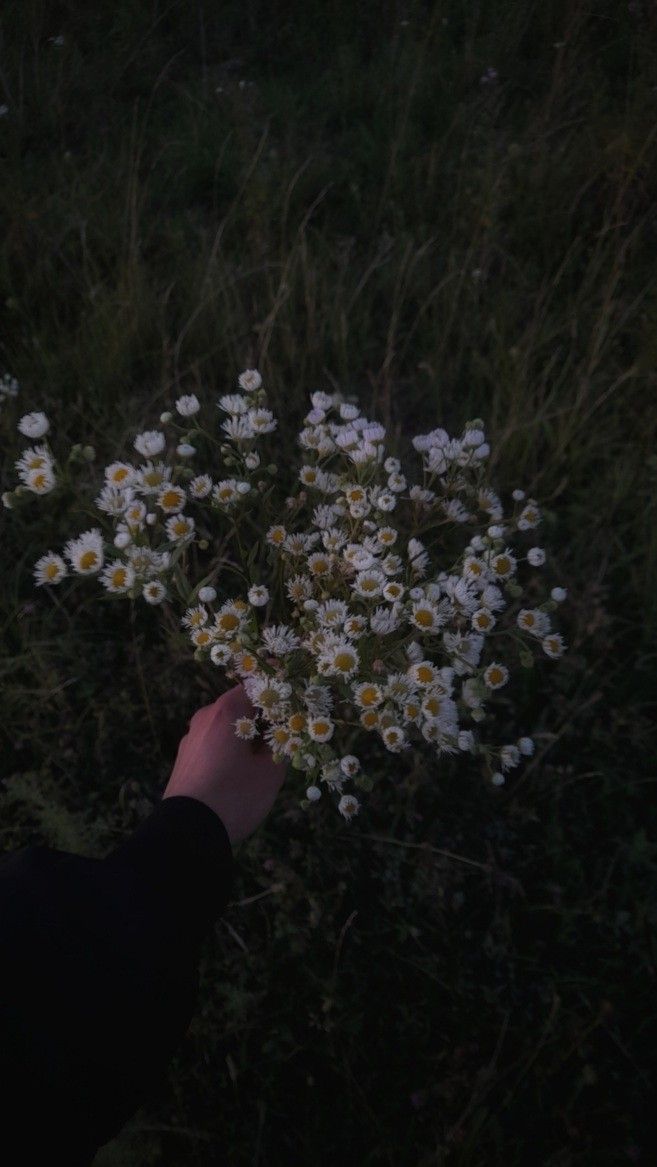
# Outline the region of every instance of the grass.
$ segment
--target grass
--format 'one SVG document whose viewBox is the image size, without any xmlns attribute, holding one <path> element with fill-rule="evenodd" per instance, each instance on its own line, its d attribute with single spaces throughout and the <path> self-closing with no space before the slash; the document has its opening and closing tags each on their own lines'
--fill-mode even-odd
<svg viewBox="0 0 657 1167">
<path fill-rule="evenodd" d="M 239 850 L 236 897 L 204 947 L 195 1020 L 170 1070 L 167 1087 L 96 1160 L 100 1164 L 322 1164 L 581 1167 L 645 1161 L 655 1042 L 655 645 L 657 365 L 655 13 L 649 4 L 509 3 L 306 4 L 275 11 L 262 3 L 74 4 L 26 0 L 7 4 L 0 19 L 2 206 L 0 370 L 18 378 L 21 397 L 3 407 L 3 490 L 11 483 L 19 414 L 44 407 L 59 443 L 94 440 L 100 460 L 117 456 L 134 428 L 153 421 L 178 392 L 226 390 L 245 367 L 258 367 L 291 437 L 312 388 L 347 388 L 394 432 L 402 452 L 413 432 L 481 415 L 491 436 L 495 477 L 506 492 L 519 484 L 543 501 L 555 582 L 570 589 L 561 619 L 571 650 L 559 666 L 528 681 L 517 714 L 539 744 L 538 756 L 502 791 L 483 789 L 476 775 L 414 772 L 406 762 L 382 778 L 356 828 L 299 811 L 292 785 L 264 827 Z M 36 841 L 99 856 L 139 822 L 163 788 L 188 716 L 215 692 L 213 675 L 170 650 L 152 623 L 77 591 L 64 609 L 31 588 L 31 564 L 68 534 L 64 508 L 35 506 L 26 520 L 2 511 L 3 740 L 0 829 L 6 849 Z M 491 65 L 498 80 L 479 82 Z"/>
</svg>

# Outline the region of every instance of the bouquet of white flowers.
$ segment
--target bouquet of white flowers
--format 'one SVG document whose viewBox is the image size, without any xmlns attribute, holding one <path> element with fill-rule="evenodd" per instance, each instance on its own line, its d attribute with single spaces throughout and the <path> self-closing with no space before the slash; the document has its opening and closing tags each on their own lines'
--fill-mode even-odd
<svg viewBox="0 0 657 1167">
<path fill-rule="evenodd" d="M 344 786 L 368 792 L 374 783 L 358 758 L 358 741 L 373 734 L 386 751 L 420 750 L 435 758 L 460 752 L 479 758 L 483 774 L 496 786 L 535 746 L 530 736 L 497 747 L 482 741 L 477 730 L 495 693 L 509 684 L 514 662 L 531 667 L 535 653 L 558 659 L 565 650 L 563 637 L 551 628 L 551 613 L 567 594 L 558 586 L 539 607 L 522 607 L 527 571 L 545 564 L 545 550 L 531 544 L 542 516 L 537 502 L 515 488 L 508 512 L 487 478 L 488 445 L 480 418 L 467 422 L 460 438 L 451 438 L 441 427 L 412 439 L 421 461 L 421 481 L 411 484 L 398 459 L 386 454 L 384 427 L 362 416 L 357 404 L 336 393 L 315 392 L 297 440 L 302 452 L 293 492 L 279 489 L 282 476 L 270 454 L 277 426 L 257 370 L 247 369 L 238 378 L 238 391 L 203 405 L 195 394 L 181 396 L 160 418 L 161 428 L 137 434 L 132 458 L 106 465 L 95 503 L 99 524 L 67 541 L 62 554 L 49 550 L 34 566 L 36 585 L 52 587 L 68 577 L 93 576 L 107 593 L 140 603 L 170 606 L 199 660 L 207 659 L 247 690 L 255 715 L 235 722 L 235 734 L 247 740 L 262 734 L 278 760 L 287 759 L 304 777 L 306 809 L 330 791 L 347 820 L 359 812 L 359 799 Z M 93 447 L 74 447 L 60 466 L 48 442 L 49 418 L 38 412 L 22 417 L 17 429 L 33 442 L 16 462 L 20 484 L 2 500 L 11 509 L 27 496 L 48 494 L 70 479 L 77 462 L 95 459 Z"/>
</svg>

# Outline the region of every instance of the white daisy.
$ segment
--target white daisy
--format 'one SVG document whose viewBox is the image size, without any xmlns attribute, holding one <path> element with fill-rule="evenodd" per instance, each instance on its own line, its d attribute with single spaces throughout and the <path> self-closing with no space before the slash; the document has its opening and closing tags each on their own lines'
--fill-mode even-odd
<svg viewBox="0 0 657 1167">
<path fill-rule="evenodd" d="M 341 797 L 338 804 L 338 810 L 343 817 L 348 820 L 354 817 L 359 812 L 360 806 L 359 800 L 355 796 L 347 794 Z"/>
<path fill-rule="evenodd" d="M 500 688 L 507 683 L 509 676 L 509 670 L 502 664 L 493 661 L 485 670 L 483 676 L 484 683 L 490 689 L 495 690 Z"/>
<path fill-rule="evenodd" d="M 177 514 L 169 516 L 165 523 L 165 529 L 168 539 L 172 542 L 193 537 L 195 529 L 195 521 L 192 517 L 181 514 Z"/>
<path fill-rule="evenodd" d="M 250 740 L 256 737 L 257 731 L 256 723 L 254 719 L 246 717 L 240 717 L 233 723 L 235 734 L 240 740 Z"/>
<path fill-rule="evenodd" d="M 33 412 L 23 416 L 18 422 L 17 427 L 20 433 L 29 438 L 34 439 L 39 439 L 49 431 L 50 424 L 48 419 L 44 412 Z"/>
<path fill-rule="evenodd" d="M 217 666 L 225 666 L 230 663 L 232 654 L 228 645 L 220 644 L 214 644 L 210 651 L 210 658 L 213 664 Z"/>
<path fill-rule="evenodd" d="M 516 620 L 518 627 L 530 633 L 535 636 L 540 637 L 546 636 L 550 629 L 550 620 L 547 614 L 537 609 L 522 609 L 518 612 Z"/>
<path fill-rule="evenodd" d="M 244 413 L 248 410 L 249 404 L 246 398 L 239 394 L 223 395 L 219 400 L 218 407 L 223 411 L 233 415 L 240 415 Z"/>
<path fill-rule="evenodd" d="M 115 594 L 124 594 L 131 588 L 135 580 L 135 571 L 131 564 L 120 560 L 116 560 L 106 565 L 100 576 L 101 582 L 108 592 Z"/>
<path fill-rule="evenodd" d="M 165 599 L 167 594 L 165 586 L 158 580 L 151 580 L 143 585 L 142 593 L 146 602 L 152 605 L 156 605 L 160 603 Z"/>
<path fill-rule="evenodd" d="M 102 488 L 100 495 L 95 500 L 95 504 L 98 509 L 110 515 L 120 515 L 126 510 L 133 498 L 133 490 L 129 487 L 123 488 L 108 484 Z"/>
<path fill-rule="evenodd" d="M 187 628 L 192 629 L 204 626 L 208 620 L 208 610 L 202 605 L 197 605 L 187 609 L 184 615 L 181 619 L 181 624 Z"/>
<path fill-rule="evenodd" d="M 518 529 L 523 531 L 535 528 L 541 520 L 541 513 L 534 499 L 529 499 L 518 519 L 517 523 Z"/>
<path fill-rule="evenodd" d="M 135 478 L 132 484 L 142 493 L 148 496 L 158 493 L 164 484 L 170 480 L 173 468 L 162 462 L 154 463 L 149 461 L 135 472 Z"/>
<path fill-rule="evenodd" d="M 259 372 L 253 369 L 247 369 L 239 376 L 238 381 L 240 388 L 247 392 L 251 392 L 257 390 L 262 385 L 262 378 Z"/>
<path fill-rule="evenodd" d="M 168 484 L 159 491 L 157 498 L 157 505 L 167 514 L 176 514 L 180 512 L 184 509 L 186 502 L 186 494 L 184 489 L 178 485 Z"/>
<path fill-rule="evenodd" d="M 260 607 L 264 606 L 268 603 L 270 596 L 268 589 L 263 585 L 252 585 L 248 591 L 248 599 L 250 604 L 255 607 Z"/>
<path fill-rule="evenodd" d="M 64 549 L 64 553 L 71 563 L 74 570 L 77 574 L 86 575 L 95 574 L 102 568 L 104 560 L 102 535 L 100 529 L 93 528 L 80 535 L 77 539 L 69 540 Z"/>
<path fill-rule="evenodd" d="M 51 492 L 56 485 L 56 478 L 52 467 L 48 465 L 38 469 L 33 469 L 28 472 L 24 480 L 25 486 L 32 492 L 38 495 L 44 495 Z"/>
<path fill-rule="evenodd" d="M 206 497 L 210 492 L 212 488 L 212 480 L 209 475 L 205 474 L 193 478 L 189 483 L 188 488 L 190 497 L 198 500 Z"/>
<path fill-rule="evenodd" d="M 200 402 L 194 393 L 189 395 L 184 395 L 177 399 L 175 403 L 176 409 L 179 414 L 184 417 L 189 417 L 195 415 L 200 409 Z"/>
<path fill-rule="evenodd" d="M 300 645 L 300 640 L 287 625 L 282 624 L 267 627 L 262 629 L 262 639 L 269 652 L 278 657 L 286 655 L 297 649 Z"/>
<path fill-rule="evenodd" d="M 496 555 L 490 561 L 490 566 L 493 577 L 500 579 L 509 579 L 516 569 L 516 560 L 508 547 L 504 552 Z"/>
<path fill-rule="evenodd" d="M 16 470 L 21 481 L 26 482 L 28 475 L 32 470 L 39 469 L 46 469 L 52 472 L 53 462 L 47 446 L 41 445 L 34 447 L 29 447 L 24 450 L 21 456 L 15 463 Z"/>
<path fill-rule="evenodd" d="M 391 752 L 400 752 L 407 744 L 406 738 L 402 727 L 395 725 L 390 725 L 382 730 L 381 736 L 387 749 Z"/>
<path fill-rule="evenodd" d="M 133 444 L 135 449 L 146 458 L 151 458 L 157 455 L 165 448 L 166 441 L 165 436 L 161 431 L 145 431 L 136 436 Z"/>
<path fill-rule="evenodd" d="M 544 549 L 537 547 L 531 547 L 527 553 L 527 560 L 531 566 L 542 566 L 545 562 L 546 557 Z"/>
<path fill-rule="evenodd" d="M 271 411 L 263 408 L 249 410 L 248 417 L 254 434 L 266 434 L 274 431 L 277 426 L 277 422 Z"/>
<path fill-rule="evenodd" d="M 60 582 L 68 573 L 66 565 L 61 556 L 53 552 L 48 552 L 37 561 L 34 566 L 34 575 L 37 586 L 56 584 Z"/>
<path fill-rule="evenodd" d="M 556 659 L 562 656 L 566 648 L 566 646 L 561 635 L 556 632 L 545 637 L 542 641 L 542 647 L 545 653 L 551 658 Z"/>
<path fill-rule="evenodd" d="M 323 742 L 329 741 L 333 735 L 335 725 L 327 715 L 310 716 L 307 723 L 307 732 L 312 741 Z"/>
</svg>

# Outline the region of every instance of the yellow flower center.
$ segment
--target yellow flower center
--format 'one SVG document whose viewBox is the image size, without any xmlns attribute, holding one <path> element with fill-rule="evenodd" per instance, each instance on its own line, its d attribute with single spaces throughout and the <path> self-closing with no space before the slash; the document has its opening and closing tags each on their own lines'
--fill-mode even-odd
<svg viewBox="0 0 657 1167">
<path fill-rule="evenodd" d="M 417 624 L 422 627 L 432 627 L 434 621 L 433 612 L 428 609 L 418 609 L 415 614 L 415 619 Z"/>
<path fill-rule="evenodd" d="M 511 566 L 509 558 L 506 556 L 501 556 L 496 559 L 494 567 L 497 574 L 504 574 L 508 572 Z"/>
<path fill-rule="evenodd" d="M 361 704 L 367 707 L 375 705 L 378 698 L 378 691 L 373 687 L 367 687 L 362 690 L 360 696 Z"/>
<path fill-rule="evenodd" d="M 42 489 L 45 485 L 47 480 L 45 473 L 40 473 L 35 476 L 33 482 L 33 486 L 38 489 Z"/>
<path fill-rule="evenodd" d="M 476 619 L 477 627 L 485 629 L 490 625 L 490 618 L 485 614 L 480 614 Z"/>
<path fill-rule="evenodd" d="M 361 716 L 361 722 L 365 728 L 372 729 L 378 724 L 378 713 L 374 710 L 367 710 Z"/>
<path fill-rule="evenodd" d="M 434 675 L 433 670 L 426 666 L 419 666 L 417 670 L 417 680 L 421 683 L 430 683 Z"/>
<path fill-rule="evenodd" d="M 488 677 L 490 683 L 495 684 L 499 684 L 503 679 L 504 674 L 502 672 L 499 668 L 493 668 L 489 670 Z"/>
<path fill-rule="evenodd" d="M 271 534 L 271 541 L 276 544 L 281 544 L 285 539 L 286 535 L 285 528 L 280 527 L 273 530 Z"/>
<path fill-rule="evenodd" d="M 128 470 L 124 468 L 117 468 L 113 473 L 112 477 L 113 481 L 119 483 L 123 481 L 129 474 Z"/>
<path fill-rule="evenodd" d="M 328 733 L 330 727 L 328 722 L 319 720 L 314 722 L 313 725 L 314 732 L 318 735 L 321 736 Z"/>
<path fill-rule="evenodd" d="M 328 561 L 322 558 L 314 562 L 311 568 L 312 572 L 316 575 L 326 573 L 328 570 Z"/>
<path fill-rule="evenodd" d="M 294 733 L 299 733 L 305 728 L 305 715 L 299 711 L 290 716 L 288 723 L 290 730 Z"/>
<path fill-rule="evenodd" d="M 163 477 L 162 473 L 156 470 L 152 470 L 144 473 L 143 478 L 144 483 L 148 486 L 151 487 L 159 486 L 163 481 Z"/>
<path fill-rule="evenodd" d="M 355 660 L 353 654 L 346 652 L 338 652 L 334 659 L 334 665 L 340 672 L 348 672 L 353 667 Z"/>
<path fill-rule="evenodd" d="M 98 558 L 97 552 L 93 550 L 88 550 L 80 557 L 79 566 L 82 570 L 89 570 L 96 565 Z"/>
<path fill-rule="evenodd" d="M 112 582 L 114 586 L 121 587 L 125 585 L 127 574 L 126 569 L 122 567 L 115 569 L 112 575 Z"/>
<path fill-rule="evenodd" d="M 197 645 L 201 646 L 207 643 L 211 638 L 210 633 L 205 630 L 201 630 L 196 633 L 195 641 Z"/>
<path fill-rule="evenodd" d="M 55 563 L 51 563 L 47 565 L 45 573 L 47 578 L 54 579 L 59 573 L 59 566 Z"/>
<path fill-rule="evenodd" d="M 220 628 L 224 631 L 233 631 L 239 626 L 239 618 L 234 613 L 230 613 L 225 613 L 220 616 L 218 621 Z"/>
<path fill-rule="evenodd" d="M 286 744 L 288 742 L 290 735 L 288 730 L 284 727 L 277 727 L 273 732 L 273 738 L 276 743 L 282 745 Z"/>
<path fill-rule="evenodd" d="M 28 466 L 29 469 L 37 469 L 45 465 L 46 459 L 42 456 L 38 455 L 34 455 L 29 459 Z"/>
</svg>

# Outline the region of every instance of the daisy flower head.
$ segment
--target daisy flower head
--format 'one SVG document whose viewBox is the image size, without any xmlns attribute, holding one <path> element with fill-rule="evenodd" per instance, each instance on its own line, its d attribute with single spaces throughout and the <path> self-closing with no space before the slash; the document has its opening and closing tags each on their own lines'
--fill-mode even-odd
<svg viewBox="0 0 657 1167">
<path fill-rule="evenodd" d="M 166 588 L 161 581 L 155 579 L 149 581 L 143 585 L 142 594 L 147 603 L 151 605 L 159 605 L 167 596 Z"/>
<path fill-rule="evenodd" d="M 123 488 L 132 485 L 137 473 L 134 466 L 125 462 L 120 461 L 116 461 L 106 466 L 104 473 L 106 485 L 114 487 Z"/>
<path fill-rule="evenodd" d="M 438 675 L 438 668 L 430 661 L 426 660 L 423 660 L 410 664 L 407 670 L 407 676 L 418 686 L 423 689 L 427 688 L 435 683 Z"/>
<path fill-rule="evenodd" d="M 262 384 L 262 378 L 258 370 L 252 369 L 246 369 L 238 378 L 238 384 L 240 388 L 246 392 L 253 392 L 260 388 Z"/>
<path fill-rule="evenodd" d="M 500 766 L 503 771 L 514 768 L 519 764 L 520 758 L 520 752 L 518 748 L 515 744 L 508 744 L 503 746 L 500 752 Z"/>
<path fill-rule="evenodd" d="M 209 474 L 202 474 L 193 478 L 188 485 L 189 497 L 196 500 L 201 500 L 207 497 L 211 492 L 213 483 Z"/>
<path fill-rule="evenodd" d="M 193 644 L 198 648 L 202 648 L 212 643 L 214 638 L 213 634 L 213 630 L 207 627 L 199 627 L 193 629 L 190 634 L 190 638 Z"/>
<path fill-rule="evenodd" d="M 417 538 L 412 538 L 408 541 L 407 550 L 413 574 L 416 578 L 422 578 L 426 573 L 426 569 L 429 561 L 429 557 L 422 543 Z"/>
<path fill-rule="evenodd" d="M 17 427 L 20 433 L 31 439 L 38 439 L 44 436 L 50 430 L 50 423 L 45 413 L 41 412 L 33 412 L 25 415 L 18 422 Z"/>
<path fill-rule="evenodd" d="M 352 690 L 354 703 L 360 708 L 365 709 L 375 708 L 383 702 L 383 692 L 381 688 L 378 684 L 371 682 L 363 682 L 356 685 Z"/>
<path fill-rule="evenodd" d="M 176 411 L 183 417 L 189 417 L 195 415 L 200 409 L 200 403 L 198 397 L 194 394 L 184 395 L 177 399 L 175 403 Z"/>
<path fill-rule="evenodd" d="M 36 468 L 28 471 L 24 479 L 24 485 L 33 493 L 39 495 L 44 495 L 51 492 L 56 485 L 56 478 L 51 465 L 47 465 L 41 468 Z"/>
<path fill-rule="evenodd" d="M 426 634 L 437 632 L 445 622 L 445 618 L 438 610 L 435 604 L 427 600 L 418 600 L 412 604 L 411 612 L 409 615 L 409 622 Z"/>
<path fill-rule="evenodd" d="M 15 463 L 15 467 L 22 482 L 26 482 L 30 471 L 44 469 L 52 472 L 53 465 L 50 453 L 45 445 L 26 448 L 19 459 Z"/>
<path fill-rule="evenodd" d="M 516 620 L 518 627 L 537 637 L 543 637 L 548 633 L 550 623 L 549 616 L 538 609 L 522 609 L 518 612 Z"/>
<path fill-rule="evenodd" d="M 165 447 L 166 442 L 165 435 L 160 431 L 144 431 L 136 436 L 133 444 L 135 449 L 145 458 L 151 458 L 162 452 Z"/>
<path fill-rule="evenodd" d="M 353 676 L 358 670 L 360 662 L 358 653 L 354 645 L 348 640 L 340 640 L 320 655 L 320 660 L 328 666 L 328 670 L 331 675 L 347 679 Z"/>
<path fill-rule="evenodd" d="M 535 567 L 542 566 L 545 562 L 546 557 L 544 549 L 537 547 L 531 547 L 527 553 L 527 559 L 530 565 Z"/>
<path fill-rule="evenodd" d="M 361 638 L 367 630 L 367 620 L 363 615 L 355 614 L 347 617 L 344 623 L 343 630 L 344 634 L 351 639 L 356 640 Z"/>
<path fill-rule="evenodd" d="M 191 629 L 195 629 L 204 626 L 208 620 L 208 610 L 202 605 L 197 605 L 187 609 L 184 615 L 181 619 L 182 626 Z"/>
<path fill-rule="evenodd" d="M 270 599 L 270 595 L 266 586 L 262 585 L 252 585 L 247 592 L 249 603 L 254 607 L 261 607 L 266 605 Z"/>
<path fill-rule="evenodd" d="M 133 496 L 133 490 L 129 487 L 123 488 L 107 484 L 105 484 L 100 493 L 95 500 L 95 504 L 98 509 L 110 515 L 119 515 L 124 513 L 132 500 Z"/>
<path fill-rule="evenodd" d="M 251 740 L 256 737 L 257 731 L 256 723 L 254 719 L 246 717 L 240 717 L 233 723 L 235 734 L 240 740 Z"/>
<path fill-rule="evenodd" d="M 70 540 L 65 544 L 64 553 L 69 560 L 75 572 L 81 575 L 88 575 L 98 573 L 103 565 L 104 560 L 102 535 L 100 529 L 94 528 L 85 532 L 76 539 Z"/>
<path fill-rule="evenodd" d="M 504 552 L 494 555 L 490 561 L 490 566 L 493 577 L 504 580 L 509 579 L 515 571 L 517 561 L 508 547 Z"/>
<path fill-rule="evenodd" d="M 128 592 L 135 582 L 135 571 L 130 563 L 117 559 L 106 565 L 101 572 L 100 581 L 110 594 L 124 594 Z"/>
<path fill-rule="evenodd" d="M 381 731 L 381 737 L 387 749 L 391 752 L 398 753 L 408 744 L 402 727 L 394 724 L 388 726 Z"/>
<path fill-rule="evenodd" d="M 277 427 L 277 422 L 270 410 L 263 408 L 249 410 L 248 417 L 253 433 L 257 435 L 272 433 Z"/>
<path fill-rule="evenodd" d="M 262 630 L 262 640 L 268 651 L 273 655 L 279 657 L 287 655 L 297 649 L 300 645 L 300 640 L 287 625 L 282 624 L 280 625 L 273 625 Z"/>
<path fill-rule="evenodd" d="M 529 499 L 523 509 L 517 521 L 517 526 L 519 530 L 523 531 L 535 528 L 539 523 L 541 519 L 541 513 L 534 499 Z"/>
<path fill-rule="evenodd" d="M 307 723 L 307 732 L 312 741 L 321 742 L 326 742 L 330 740 L 333 735 L 335 726 L 332 720 L 328 716 L 318 715 L 309 717 Z"/>
<path fill-rule="evenodd" d="M 279 524 L 269 528 L 266 535 L 266 542 L 275 547 L 281 547 L 285 542 L 287 536 L 287 532 L 285 527 Z"/>
<path fill-rule="evenodd" d="M 68 571 L 65 562 L 61 556 L 53 552 L 49 551 L 36 562 L 33 569 L 35 578 L 36 586 L 49 585 L 57 584 L 68 575 Z"/>
<path fill-rule="evenodd" d="M 488 632 L 494 627 L 496 620 L 492 612 L 488 608 L 482 607 L 475 612 L 472 617 L 472 626 L 476 631 L 484 633 Z"/>
<path fill-rule="evenodd" d="M 215 626 L 219 635 L 227 639 L 233 639 L 241 627 L 243 622 L 243 610 L 233 601 L 226 601 L 221 607 L 215 618 Z"/>
<path fill-rule="evenodd" d="M 312 577 L 320 577 L 327 576 L 331 570 L 331 555 L 323 552 L 316 552 L 309 555 L 307 562 L 307 567 Z"/>
<path fill-rule="evenodd" d="M 490 690 L 497 690 L 507 683 L 509 676 L 509 671 L 504 665 L 497 662 L 492 662 L 485 670 L 483 676 L 484 683 Z"/>
<path fill-rule="evenodd" d="M 341 797 L 338 804 L 338 810 L 343 817 L 348 820 L 352 819 L 360 811 L 360 804 L 358 799 L 352 795 L 346 794 Z"/>
<path fill-rule="evenodd" d="M 195 530 L 195 520 L 190 516 L 186 516 L 179 513 L 170 516 L 165 523 L 165 530 L 170 543 L 192 538 Z"/>
<path fill-rule="evenodd" d="M 377 568 L 370 568 L 370 569 L 358 572 L 352 585 L 355 592 L 360 596 L 369 599 L 378 597 L 381 593 L 385 578 L 382 572 Z"/>
<path fill-rule="evenodd" d="M 213 664 L 219 667 L 225 667 L 230 663 L 232 655 L 228 645 L 222 644 L 213 644 L 210 650 L 210 658 Z"/>
<path fill-rule="evenodd" d="M 361 767 L 359 759 L 353 755 L 344 755 L 340 760 L 340 768 L 343 774 L 348 777 L 354 777 L 359 771 Z"/>
<path fill-rule="evenodd" d="M 565 643 L 561 635 L 556 632 L 545 637 L 542 641 L 542 647 L 547 656 L 553 659 L 557 659 L 562 656 L 566 648 Z"/>
<path fill-rule="evenodd" d="M 132 484 L 139 492 L 147 496 L 158 494 L 163 485 L 171 479 L 172 468 L 160 461 L 156 463 L 149 461 L 140 467 L 135 473 L 135 477 Z"/>
<path fill-rule="evenodd" d="M 125 522 L 129 528 L 136 528 L 140 530 L 144 527 L 147 511 L 145 503 L 141 500 L 132 500 L 126 508 L 123 516 Z"/>
</svg>

